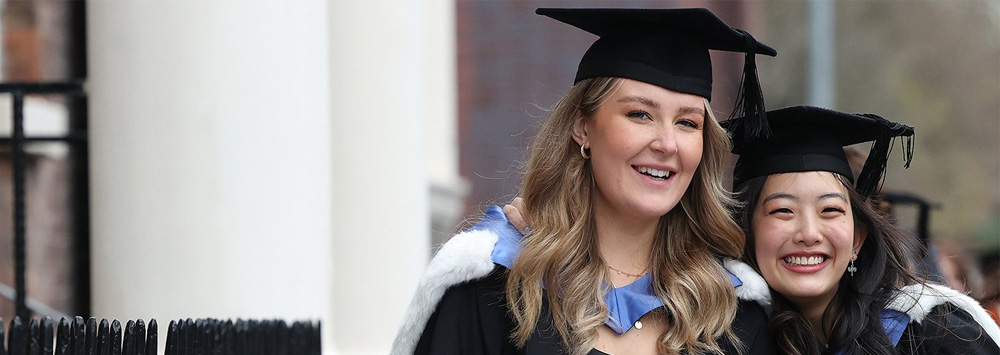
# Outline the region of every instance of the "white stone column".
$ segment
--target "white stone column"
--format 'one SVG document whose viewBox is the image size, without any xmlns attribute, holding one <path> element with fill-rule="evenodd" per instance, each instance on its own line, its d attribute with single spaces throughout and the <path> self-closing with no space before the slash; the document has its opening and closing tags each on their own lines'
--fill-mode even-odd
<svg viewBox="0 0 1000 355">
<path fill-rule="evenodd" d="M 90 115 L 93 312 L 99 317 L 127 319 L 156 317 L 160 323 L 162 340 L 168 320 L 187 317 L 322 319 L 326 327 L 331 319 L 332 264 L 331 139 L 328 18 L 327 1 L 153 1 L 96 1 L 87 3 L 88 47 Z"/>
<path fill-rule="evenodd" d="M 463 216 L 464 208 L 463 204 L 468 191 L 467 183 L 459 173 L 458 116 L 457 67 L 457 40 L 455 6 L 455 1 L 434 0 L 426 2 L 424 29 L 425 39 L 422 46 L 424 63 L 426 69 L 428 173 L 430 179 L 431 241 L 435 246 L 450 237 L 455 227 Z"/>
<path fill-rule="evenodd" d="M 429 176 L 438 171 L 447 177 L 449 168 L 457 171 L 454 137 L 454 3 L 442 0 L 425 1 L 388 0 L 384 1 L 342 1 L 332 3 L 330 10 L 331 109 L 333 120 L 333 157 L 334 299 L 334 352 L 348 354 L 385 354 L 428 258 L 430 237 Z"/>
</svg>

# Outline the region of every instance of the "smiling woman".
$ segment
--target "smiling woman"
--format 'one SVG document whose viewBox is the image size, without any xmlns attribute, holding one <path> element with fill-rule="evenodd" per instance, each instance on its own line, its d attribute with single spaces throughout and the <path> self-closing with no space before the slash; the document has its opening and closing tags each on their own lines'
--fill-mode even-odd
<svg viewBox="0 0 1000 355">
<path fill-rule="evenodd" d="M 582 354 L 773 353 L 774 347 L 765 327 L 762 306 L 736 296 L 744 281 L 725 270 L 720 259 L 738 257 L 746 240 L 727 212 L 733 202 L 720 183 L 730 142 L 709 107 L 712 69 L 708 49 L 747 52 L 745 111 L 759 119 L 763 112 L 752 59 L 757 53 L 775 55 L 774 51 L 745 33 L 731 28 L 705 9 L 538 9 L 543 14 L 601 36 L 582 58 L 574 85 L 554 107 L 532 142 L 523 180 L 524 214 L 533 224 L 524 237 L 510 225 L 499 208 L 491 207 L 481 222 L 447 242 L 431 262 L 393 346 L 393 354 Z"/>
<path fill-rule="evenodd" d="M 915 240 L 903 236 L 882 216 L 876 213 L 868 197 L 875 191 L 882 176 L 891 141 L 895 136 L 913 136 L 913 129 L 873 115 L 855 115 L 812 107 L 791 107 L 767 112 L 773 134 L 767 137 L 741 137 L 738 124 L 726 123 L 727 128 L 736 133 L 734 153 L 741 155 L 734 170 L 734 185 L 741 192 L 738 198 L 743 206 L 737 213 L 737 218 L 747 235 L 745 258 L 758 269 L 771 289 L 773 309 L 769 323 L 778 344 L 786 354 L 997 354 L 1000 331 L 980 306 L 968 296 L 942 286 L 927 284 L 915 276 L 910 258 L 918 246 Z M 842 146 L 875 140 L 858 180 L 854 182 Z M 906 150 L 907 164 L 913 156 Z"/>
<path fill-rule="evenodd" d="M 838 283 L 849 263 L 857 259 L 857 255 L 866 234 L 863 229 L 855 229 L 847 189 L 832 172 L 803 172 L 770 175 L 762 188 L 757 208 L 751 217 L 758 268 L 774 290 L 799 306 L 799 310 L 811 320 L 819 320 L 826 306 L 836 293 Z M 816 306 L 811 309 L 804 306 Z"/>
<path fill-rule="evenodd" d="M 624 221 L 631 221 L 633 226 L 653 231 L 658 220 L 678 203 L 692 179 L 702 157 L 706 99 L 697 96 L 674 91 L 633 80 L 621 79 L 611 96 L 590 115 L 581 115 L 574 121 L 572 138 L 579 144 L 592 152 L 590 162 L 596 186 L 594 208 L 596 216 L 613 216 Z"/>
</svg>

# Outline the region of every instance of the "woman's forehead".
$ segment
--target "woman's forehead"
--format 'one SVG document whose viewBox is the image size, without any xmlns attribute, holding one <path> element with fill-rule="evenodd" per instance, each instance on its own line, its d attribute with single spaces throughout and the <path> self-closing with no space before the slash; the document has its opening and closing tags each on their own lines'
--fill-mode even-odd
<svg viewBox="0 0 1000 355">
<path fill-rule="evenodd" d="M 608 102 L 628 102 L 641 103 L 657 109 L 664 108 L 668 106 L 674 107 L 681 106 L 690 107 L 704 112 L 705 106 L 705 100 L 699 96 L 675 91 L 651 84 L 635 80 L 620 78 L 620 83 L 616 88 L 608 97 Z"/>
<path fill-rule="evenodd" d="M 835 173 L 823 171 L 809 171 L 807 172 L 796 172 L 773 174 L 768 176 L 762 190 L 762 195 L 779 191 L 793 192 L 806 190 L 825 191 L 833 191 L 847 195 L 847 189 Z"/>
</svg>

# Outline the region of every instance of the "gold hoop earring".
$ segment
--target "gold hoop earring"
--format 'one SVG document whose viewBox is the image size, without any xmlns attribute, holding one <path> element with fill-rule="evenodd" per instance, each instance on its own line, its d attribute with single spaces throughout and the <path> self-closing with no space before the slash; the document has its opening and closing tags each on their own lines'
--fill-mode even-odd
<svg viewBox="0 0 1000 355">
<path fill-rule="evenodd" d="M 581 144 L 580 153 L 584 160 L 587 160 L 591 157 L 586 153 L 585 148 L 585 144 Z"/>
</svg>

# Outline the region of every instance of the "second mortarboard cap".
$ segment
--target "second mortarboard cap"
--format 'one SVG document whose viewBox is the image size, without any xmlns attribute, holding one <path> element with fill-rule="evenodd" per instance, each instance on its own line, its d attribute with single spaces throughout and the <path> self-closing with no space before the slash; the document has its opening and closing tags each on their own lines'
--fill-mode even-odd
<svg viewBox="0 0 1000 355">
<path fill-rule="evenodd" d="M 931 237 L 930 232 L 930 214 L 932 209 L 938 209 L 942 205 L 930 201 L 916 194 L 903 191 L 890 191 L 881 195 L 882 207 L 887 208 L 890 219 L 899 228 L 914 233 L 922 247 L 915 251 L 920 274 L 929 280 L 941 283 L 945 282 L 940 269 L 936 260 L 940 252 L 936 245 L 930 244 Z M 903 206 L 916 206 L 916 222 L 913 228 L 900 226 Z"/>
<path fill-rule="evenodd" d="M 941 207 L 939 203 L 932 202 L 914 193 L 902 191 L 893 191 L 885 193 L 881 199 L 889 204 L 889 213 L 893 216 L 895 221 L 899 220 L 896 210 L 898 206 L 911 205 L 916 206 L 917 210 L 917 217 L 916 226 L 914 232 L 925 248 L 929 246 L 930 233 L 929 222 L 930 211 Z"/>
<path fill-rule="evenodd" d="M 732 117 L 740 117 L 746 122 L 740 126 L 751 136 L 766 136 L 769 132 L 766 125 L 764 103 L 756 71 L 755 54 L 776 55 L 776 51 L 765 44 L 757 41 L 747 32 L 732 28 L 710 11 L 702 8 L 678 9 L 633 9 L 625 8 L 611 9 L 589 8 L 574 9 L 556 8 L 538 8 L 536 12 L 576 27 L 600 37 L 586 52 L 580 62 L 574 82 L 597 77 L 619 77 L 645 82 L 675 91 L 696 95 L 711 100 L 712 70 L 709 49 L 748 53 L 745 57 L 743 80 Z"/>
<path fill-rule="evenodd" d="M 772 135 L 767 138 L 747 138 L 738 128 L 739 121 L 730 120 L 722 122 L 722 126 L 731 132 L 734 141 L 732 153 L 740 155 L 734 169 L 733 187 L 737 189 L 744 183 L 755 177 L 781 173 L 816 171 L 828 171 L 842 175 L 855 183 L 855 189 L 861 196 L 868 197 L 875 191 L 884 173 L 891 142 L 895 136 L 912 137 L 914 132 L 912 127 L 889 121 L 879 116 L 871 114 L 851 114 L 822 108 L 806 106 L 795 106 L 766 112 Z M 875 141 L 856 182 L 852 177 L 852 172 L 842 146 Z M 905 166 L 908 167 L 912 157 L 912 140 L 907 138 L 905 150 Z"/>
</svg>

